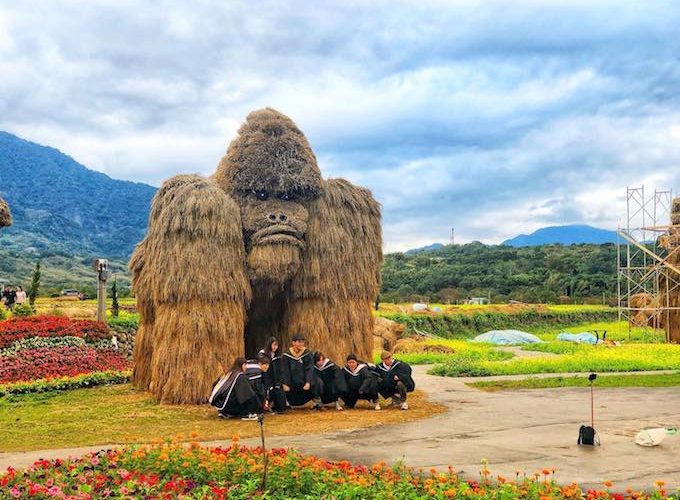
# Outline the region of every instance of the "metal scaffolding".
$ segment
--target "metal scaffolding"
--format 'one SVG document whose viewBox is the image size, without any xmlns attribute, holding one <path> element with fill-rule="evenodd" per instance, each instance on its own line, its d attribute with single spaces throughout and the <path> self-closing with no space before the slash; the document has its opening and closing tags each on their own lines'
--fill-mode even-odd
<svg viewBox="0 0 680 500">
<path fill-rule="evenodd" d="M 663 236 L 668 233 L 673 199 L 672 190 L 655 190 L 651 195 L 643 186 L 638 188 L 627 188 L 626 226 L 618 228 L 617 258 L 618 292 L 618 308 L 619 320 L 628 322 L 629 339 L 633 325 L 657 329 L 668 323 L 671 310 L 680 309 L 670 305 L 670 294 L 680 291 L 680 270 L 667 259 L 680 251 L 680 245 L 667 243 L 670 241 Z"/>
</svg>

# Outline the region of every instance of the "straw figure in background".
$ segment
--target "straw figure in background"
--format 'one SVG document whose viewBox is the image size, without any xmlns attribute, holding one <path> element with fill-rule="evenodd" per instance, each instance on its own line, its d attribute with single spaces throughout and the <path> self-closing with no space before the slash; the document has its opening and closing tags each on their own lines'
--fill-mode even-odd
<svg viewBox="0 0 680 500">
<path fill-rule="evenodd" d="M 12 225 L 12 220 L 11 213 L 9 207 L 5 201 L 0 196 L 0 227 L 6 227 Z"/>
<path fill-rule="evenodd" d="M 294 333 L 305 336 L 309 345 L 323 348 L 329 357 L 340 359 L 352 351 L 365 360 L 371 356 L 373 321 L 371 307 L 379 292 L 382 245 L 380 207 L 369 191 L 342 179 L 323 179 L 307 139 L 290 118 L 270 108 L 250 113 L 218 165 L 216 173 L 208 179 L 195 175 L 180 175 L 165 181 L 154 198 L 146 237 L 136 248 L 130 263 L 140 319 L 134 354 L 134 383 L 140 388 L 149 390 L 163 403 L 202 403 L 207 399 L 213 384 L 236 356 L 254 355 L 270 336 L 276 336 L 286 347 Z"/>
<path fill-rule="evenodd" d="M 668 262 L 676 268 L 680 268 L 680 197 L 673 199 L 670 225 L 668 233 L 661 237 L 661 245 L 668 251 Z M 669 278 L 663 277 L 660 281 L 660 300 L 663 305 L 667 305 L 672 308 L 680 308 L 680 276 L 669 269 Z M 665 312 L 661 319 L 661 323 L 666 332 L 668 340 L 675 343 L 680 343 L 680 309 L 669 309 L 667 315 Z"/>
</svg>

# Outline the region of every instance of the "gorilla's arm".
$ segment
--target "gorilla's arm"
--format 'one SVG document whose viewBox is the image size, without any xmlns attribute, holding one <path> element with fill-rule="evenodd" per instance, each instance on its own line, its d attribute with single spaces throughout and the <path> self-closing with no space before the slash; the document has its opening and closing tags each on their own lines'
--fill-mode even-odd
<svg viewBox="0 0 680 500">
<path fill-rule="evenodd" d="M 12 225 L 12 220 L 11 213 L 9 207 L 5 201 L 0 197 L 0 227 L 4 227 Z"/>
<path fill-rule="evenodd" d="M 139 387 L 151 390 L 163 403 L 198 403 L 207 401 L 213 381 L 223 373 L 234 357 L 244 355 L 243 336 L 246 309 L 250 298 L 250 288 L 245 269 L 245 254 L 238 206 L 225 192 L 211 182 L 197 175 L 182 175 L 171 178 L 162 185 L 153 201 L 146 238 L 136 248 L 130 263 L 140 316 L 140 329 L 137 335 L 134 357 L 135 367 L 134 380 Z"/>
<path fill-rule="evenodd" d="M 302 259 L 302 267 L 292 283 L 286 325 L 288 332 L 305 334 L 311 349 L 319 349 L 336 362 L 342 363 L 346 354 L 353 352 L 363 359 L 371 360 L 373 321 L 371 308 L 379 292 L 382 257 L 382 239 L 380 219 L 380 206 L 374 199 L 369 190 L 358 187 L 343 179 L 332 179 L 325 182 L 323 195 L 312 204 L 305 248 Z"/>
</svg>

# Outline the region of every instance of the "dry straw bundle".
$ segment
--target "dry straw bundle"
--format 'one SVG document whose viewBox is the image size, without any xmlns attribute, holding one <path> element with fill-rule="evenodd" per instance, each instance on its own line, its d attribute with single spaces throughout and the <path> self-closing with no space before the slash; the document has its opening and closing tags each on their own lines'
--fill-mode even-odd
<svg viewBox="0 0 680 500">
<path fill-rule="evenodd" d="M 668 337 L 671 342 L 680 343 L 680 310 L 675 309 L 669 312 L 667 324 L 665 325 Z M 680 233 L 680 228 L 671 228 L 670 233 L 670 238 L 672 242 L 669 249 L 670 255 L 669 262 L 680 269 L 680 241 L 677 240 Z M 680 308 L 680 288 L 676 286 L 668 295 L 667 299 L 669 307 Z M 680 225 L 680 197 L 673 199 L 671 221 L 671 225 Z M 680 276 L 673 276 L 675 283 L 671 279 L 668 284 L 669 288 L 675 285 L 680 280 Z M 662 291 L 665 291 L 666 287 L 662 285 Z M 662 300 L 667 298 L 662 296 Z"/>
<path fill-rule="evenodd" d="M 245 259 L 238 207 L 221 189 L 198 175 L 175 176 L 163 184 L 155 198 L 150 215 L 148 235 L 136 248 L 130 264 L 140 317 L 140 326 L 135 347 L 134 381 L 139 388 L 151 390 L 162 402 L 194 403 L 206 401 L 216 376 L 224 372 L 231 357 L 244 354 L 243 337 L 245 310 L 250 299 L 250 286 L 245 273 Z"/>
<path fill-rule="evenodd" d="M 380 207 L 369 191 L 341 179 L 323 180 L 308 141 L 291 119 L 269 108 L 251 113 L 209 181 L 195 175 L 177 176 L 167 181 L 156 194 L 151 211 L 147 236 L 137 247 L 130 263 L 141 322 L 135 345 L 134 381 L 139 388 L 151 390 L 163 403 L 204 403 L 212 385 L 237 355 L 254 355 L 269 335 L 279 336 L 285 350 L 293 333 L 305 334 L 312 349 L 320 349 L 340 363 L 350 351 L 369 360 L 373 343 L 371 306 L 379 291 L 382 254 Z"/>
<path fill-rule="evenodd" d="M 5 201 L 0 197 L 0 227 L 6 227 L 12 225 L 12 220 L 11 213 L 9 207 Z"/>
</svg>

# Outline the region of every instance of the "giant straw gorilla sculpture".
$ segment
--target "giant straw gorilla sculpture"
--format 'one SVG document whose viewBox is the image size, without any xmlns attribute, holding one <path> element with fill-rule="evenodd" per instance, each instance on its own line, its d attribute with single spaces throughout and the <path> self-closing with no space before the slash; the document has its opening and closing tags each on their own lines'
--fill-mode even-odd
<svg viewBox="0 0 680 500">
<path fill-rule="evenodd" d="M 6 202 L 0 197 L 0 227 L 6 227 L 12 225 L 12 219 L 10 210 Z"/>
<path fill-rule="evenodd" d="M 341 179 L 323 179 L 307 139 L 290 118 L 270 108 L 250 113 L 210 180 L 196 175 L 179 175 L 164 182 L 153 200 L 147 235 L 135 250 L 130 263 L 140 319 L 134 353 L 134 382 L 139 388 L 148 389 L 163 403 L 200 403 L 206 401 L 213 383 L 237 355 L 254 355 L 270 335 L 277 336 L 286 347 L 293 333 L 305 334 L 310 345 L 339 361 L 350 351 L 366 359 L 371 356 L 373 319 L 370 308 L 379 291 L 382 245 L 379 206 L 369 191 Z"/>
</svg>

